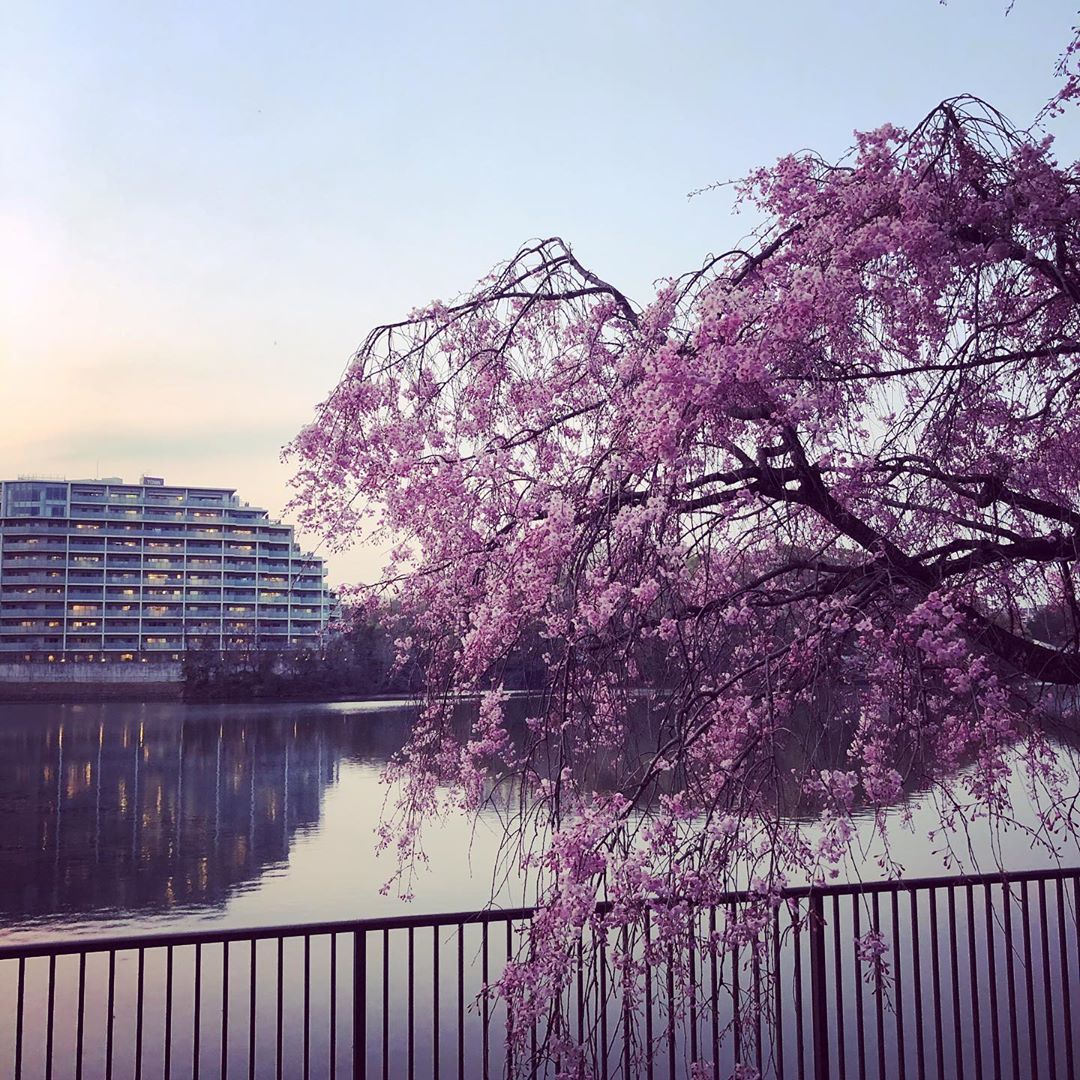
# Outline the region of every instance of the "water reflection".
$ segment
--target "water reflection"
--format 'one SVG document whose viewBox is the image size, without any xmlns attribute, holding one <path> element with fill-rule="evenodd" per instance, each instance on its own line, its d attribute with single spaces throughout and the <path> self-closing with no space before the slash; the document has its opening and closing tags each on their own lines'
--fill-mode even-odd
<svg viewBox="0 0 1080 1080">
<path fill-rule="evenodd" d="M 342 710 L 202 708 L 108 704 L 99 706 L 0 706 L 0 912 L 8 925 L 64 914 L 122 913 L 132 915 L 223 906 L 235 889 L 287 861 L 293 837 L 318 825 L 326 791 L 337 782 L 344 759 L 384 761 L 400 742 L 407 714 L 392 708 L 367 712 L 361 722 Z"/>
<path fill-rule="evenodd" d="M 530 882 L 518 870 L 515 845 L 501 846 L 516 798 L 508 790 L 480 821 L 455 813 L 427 833 L 427 862 L 415 880 L 416 901 L 408 907 L 378 890 L 394 870 L 394 854 L 377 857 L 374 832 L 388 789 L 378 781 L 382 766 L 403 741 L 411 714 L 402 704 L 211 706 L 106 704 L 90 706 L 0 705 L 0 936 L 30 937 L 191 928 L 208 919 L 233 927 L 478 908 L 494 896 L 504 906 L 531 902 Z M 949 839 L 939 829 L 943 807 L 932 792 L 913 788 L 889 816 L 892 826 L 888 854 L 910 877 L 960 869 L 1030 868 L 1058 863 L 1080 865 L 1075 837 L 1058 836 L 1054 852 L 1031 842 L 1046 806 L 1030 802 L 1018 761 L 1012 783 L 1017 823 L 1011 830 L 979 819 L 963 837 Z M 862 880 L 887 873 L 878 862 L 886 853 L 871 813 L 856 819 L 858 863 L 844 872 Z M 1063 743 L 1058 746 L 1060 768 L 1072 779 L 1067 795 L 1080 799 L 1075 752 Z M 606 769 L 614 785 L 619 770 Z M 531 832 L 519 838 L 528 847 Z"/>
</svg>

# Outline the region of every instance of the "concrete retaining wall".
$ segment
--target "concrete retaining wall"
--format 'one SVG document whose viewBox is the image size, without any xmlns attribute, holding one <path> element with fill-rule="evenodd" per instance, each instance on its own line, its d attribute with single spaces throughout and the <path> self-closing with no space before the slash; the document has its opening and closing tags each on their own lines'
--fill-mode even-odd
<svg viewBox="0 0 1080 1080">
<path fill-rule="evenodd" d="M 182 678 L 182 665 L 176 662 L 160 663 L 30 663 L 0 664 L 0 683 L 16 682 L 65 683 L 140 684 L 162 682 L 179 682 Z"/>
<path fill-rule="evenodd" d="M 0 701 L 91 701 L 114 700 L 180 700 L 183 691 L 182 664 L 170 662 L 112 664 L 104 663 L 0 664 Z"/>
</svg>

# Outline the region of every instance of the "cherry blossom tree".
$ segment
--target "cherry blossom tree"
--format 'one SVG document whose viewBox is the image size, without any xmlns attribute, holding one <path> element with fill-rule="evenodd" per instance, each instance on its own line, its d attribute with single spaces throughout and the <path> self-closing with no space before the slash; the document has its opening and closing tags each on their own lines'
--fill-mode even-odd
<svg viewBox="0 0 1080 1080">
<path fill-rule="evenodd" d="M 914 783 L 949 788 L 959 827 L 970 813 L 1009 814 L 1008 753 L 1023 738 L 1032 782 L 1060 782 L 1041 736 L 1051 721 L 1076 718 L 1073 690 L 1080 685 L 1080 166 L 1060 163 L 1043 128 L 1018 129 L 983 101 L 963 96 L 942 103 L 910 131 L 889 125 L 858 135 L 850 156 L 835 164 L 802 152 L 751 174 L 737 191 L 766 221 L 742 248 L 711 257 L 640 305 L 590 269 L 557 237 L 528 244 L 457 302 L 431 304 L 371 332 L 318 416 L 293 444 L 304 524 L 345 543 L 374 531 L 396 539 L 392 566 L 367 599 L 391 598 L 410 628 L 398 648 L 425 666 L 429 688 L 396 775 L 402 800 L 384 828 L 407 865 L 421 854 L 422 822 L 451 804 L 508 806 L 541 902 L 528 957 L 504 977 L 502 986 L 523 1026 L 555 1009 L 571 978 L 572 943 L 605 898 L 607 927 L 634 925 L 643 910 L 682 912 L 740 886 L 761 896 L 760 916 L 793 874 L 824 881 L 848 856 L 855 808 L 888 808 Z M 543 658 L 544 683 L 520 724 L 509 714 L 501 671 L 526 639 Z M 1042 119 L 1077 99 L 1077 40 L 1062 60 L 1063 88 Z M 1077 824 L 1052 799 L 1045 804 L 1042 841 Z M 460 695 L 480 697 L 466 736 L 460 733 Z M 714 949 L 761 927 L 730 926 L 708 944 Z"/>
</svg>

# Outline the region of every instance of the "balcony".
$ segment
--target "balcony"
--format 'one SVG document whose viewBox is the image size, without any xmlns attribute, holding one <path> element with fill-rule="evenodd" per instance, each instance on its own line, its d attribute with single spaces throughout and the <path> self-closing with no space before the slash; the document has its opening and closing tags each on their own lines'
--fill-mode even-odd
<svg viewBox="0 0 1080 1080">
<path fill-rule="evenodd" d="M 140 522 L 137 527 L 138 534 L 145 539 L 151 538 L 155 541 L 168 540 L 181 541 L 186 537 L 182 525 L 172 524 Z"/>
<path fill-rule="evenodd" d="M 3 532 L 8 535 L 38 534 L 65 530 L 69 527 L 65 521 L 38 518 L 29 520 L 22 520 L 18 523 L 13 523 L 3 526 Z"/>
<path fill-rule="evenodd" d="M 67 558 L 62 554 L 32 553 L 34 554 L 3 555 L 1 565 L 6 569 L 29 568 L 63 566 Z"/>
</svg>

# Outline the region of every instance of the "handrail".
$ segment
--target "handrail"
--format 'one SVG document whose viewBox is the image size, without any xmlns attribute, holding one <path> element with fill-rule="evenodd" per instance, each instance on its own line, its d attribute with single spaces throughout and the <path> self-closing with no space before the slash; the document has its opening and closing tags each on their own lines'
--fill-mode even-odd
<svg viewBox="0 0 1080 1080">
<path fill-rule="evenodd" d="M 0 960 L 183 946 L 382 931 L 464 925 L 479 925 L 532 919 L 537 909 L 531 906 L 426 914 L 368 917 L 360 919 L 236 928 L 228 928 L 79 938 L 0 945 Z M 999 872 L 992 873 L 931 876 L 918 878 L 789 887 L 780 890 L 780 900 L 839 896 L 905 893 L 923 890 L 998 884 L 1019 884 L 1032 881 L 1080 880 L 1080 867 Z M 752 902 L 761 895 L 746 890 L 720 893 L 708 907 Z M 596 914 L 609 914 L 614 905 L 607 901 L 596 904 Z"/>
</svg>

